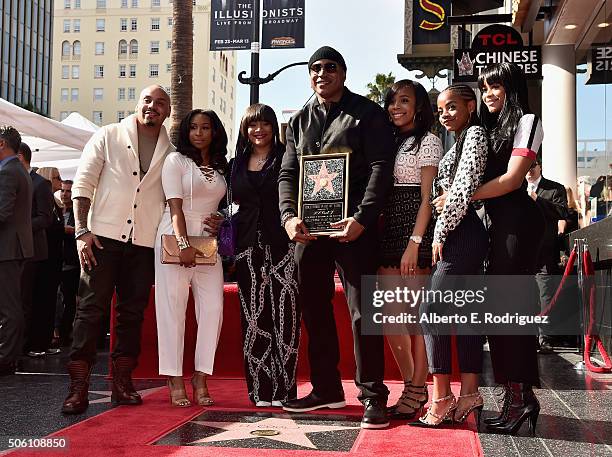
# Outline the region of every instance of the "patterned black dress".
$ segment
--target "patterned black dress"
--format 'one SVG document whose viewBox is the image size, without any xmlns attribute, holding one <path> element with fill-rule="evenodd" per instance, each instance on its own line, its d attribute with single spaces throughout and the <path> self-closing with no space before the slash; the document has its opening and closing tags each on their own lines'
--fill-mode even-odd
<svg viewBox="0 0 612 457">
<path fill-rule="evenodd" d="M 381 248 L 381 266 L 399 268 L 401 259 L 412 234 L 421 202 L 421 168 L 428 166 L 438 166 L 443 152 L 443 147 L 439 138 L 431 133 L 427 133 L 423 138 L 419 148 L 410 150 L 415 138 L 411 136 L 401 142 L 396 157 L 394 171 L 394 186 L 383 212 L 384 220 L 384 227 Z M 430 221 L 428 228 L 419 247 L 418 266 L 422 268 L 431 266 L 431 247 L 434 224 Z"/>
</svg>

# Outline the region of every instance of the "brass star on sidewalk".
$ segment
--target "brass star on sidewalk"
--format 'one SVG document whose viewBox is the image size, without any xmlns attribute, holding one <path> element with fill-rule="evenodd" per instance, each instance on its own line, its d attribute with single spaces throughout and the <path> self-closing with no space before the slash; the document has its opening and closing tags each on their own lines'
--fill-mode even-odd
<svg viewBox="0 0 612 457">
<path fill-rule="evenodd" d="M 316 195 L 321 189 L 327 190 L 330 194 L 334 194 L 334 188 L 332 182 L 338 175 L 340 173 L 329 173 L 326 166 L 325 162 L 323 161 L 320 169 L 318 174 L 314 175 L 308 175 L 308 178 L 314 182 L 315 186 L 312 195 Z"/>
<path fill-rule="evenodd" d="M 194 441 L 188 444 L 208 443 L 246 439 L 263 438 L 292 444 L 313 449 L 318 449 L 305 434 L 309 433 L 360 429 L 359 425 L 351 426 L 339 426 L 323 425 L 301 424 L 297 423 L 288 415 L 278 415 L 256 422 L 229 422 L 207 421 L 194 421 L 190 422 L 200 425 L 225 430 L 221 433 Z"/>
</svg>

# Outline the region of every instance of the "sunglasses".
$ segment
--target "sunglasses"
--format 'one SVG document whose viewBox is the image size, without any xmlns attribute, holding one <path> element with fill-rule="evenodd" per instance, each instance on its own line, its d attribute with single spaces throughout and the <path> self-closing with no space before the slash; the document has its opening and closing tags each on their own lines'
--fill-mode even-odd
<svg viewBox="0 0 612 457">
<path fill-rule="evenodd" d="M 323 64 L 314 64 L 310 67 L 310 71 L 313 73 L 318 74 L 323 70 L 328 73 L 336 73 L 338 69 L 338 64 L 334 63 L 327 63 Z"/>
</svg>

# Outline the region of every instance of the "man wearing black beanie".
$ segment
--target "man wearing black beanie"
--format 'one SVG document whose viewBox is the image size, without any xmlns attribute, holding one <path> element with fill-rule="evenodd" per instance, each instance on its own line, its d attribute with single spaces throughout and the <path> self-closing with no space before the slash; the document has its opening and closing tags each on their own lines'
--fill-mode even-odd
<svg viewBox="0 0 612 457">
<path fill-rule="evenodd" d="M 346 65 L 341 53 L 325 45 L 312 54 L 308 64 L 311 86 L 317 97 L 291 118 L 286 132 L 287 144 L 279 177 L 279 189 L 281 221 L 291 239 L 297 242 L 296 253 L 300 299 L 304 321 L 309 335 L 309 358 L 313 391 L 304 398 L 286 402 L 283 408 L 288 411 L 300 412 L 323 408 L 340 408 L 345 406 L 344 394 L 338 369 L 339 351 L 332 301 L 334 294 L 334 270 L 338 271 L 344 288 L 351 316 L 357 372 L 354 380 L 361 391 L 359 398 L 365 407 L 361 427 L 366 428 L 383 428 L 387 426 L 386 403 L 389 392 L 383 381 L 384 371 L 384 341 L 382 335 L 361 335 L 361 276 L 376 274 L 377 243 L 376 224 L 386 196 L 392 185 L 395 148 L 391 128 L 383 109 L 372 101 L 351 92 L 344 85 L 346 74 Z M 317 155 L 345 150 L 350 153 L 349 168 L 348 217 L 332 225 L 340 231 L 335 235 L 314 237 L 310 235 L 307 226 L 297 216 L 297 206 L 300 166 L 298 157 L 302 155 Z"/>
</svg>

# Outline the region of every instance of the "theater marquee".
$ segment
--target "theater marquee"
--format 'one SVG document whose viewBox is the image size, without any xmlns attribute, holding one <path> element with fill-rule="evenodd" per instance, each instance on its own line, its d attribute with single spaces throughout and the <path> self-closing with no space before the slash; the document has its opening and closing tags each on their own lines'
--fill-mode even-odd
<svg viewBox="0 0 612 457">
<path fill-rule="evenodd" d="M 514 28 L 497 24 L 486 27 L 475 36 L 471 48 L 454 50 L 454 82 L 476 82 L 481 72 L 489 65 L 496 63 L 514 63 L 523 69 L 527 79 L 542 79 L 542 59 L 540 46 L 525 46 L 522 37 Z"/>
</svg>

